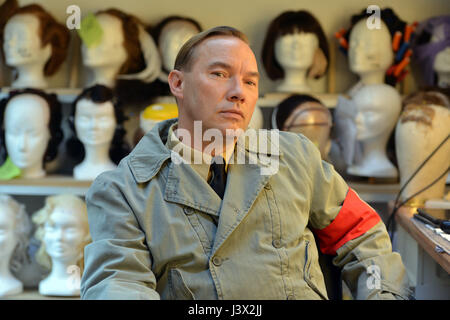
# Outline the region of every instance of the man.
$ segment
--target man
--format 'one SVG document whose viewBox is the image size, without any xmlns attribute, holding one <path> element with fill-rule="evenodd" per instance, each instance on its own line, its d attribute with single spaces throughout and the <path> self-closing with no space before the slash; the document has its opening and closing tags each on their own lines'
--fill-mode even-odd
<svg viewBox="0 0 450 320">
<path fill-rule="evenodd" d="M 280 132 L 276 139 L 249 140 L 238 131 L 246 129 L 257 101 L 259 76 L 255 57 L 243 33 L 229 27 L 216 27 L 194 36 L 180 50 L 173 70 L 169 75 L 169 85 L 179 107 L 179 118 L 162 122 L 145 135 L 129 156 L 124 159 L 116 170 L 104 173 L 95 180 L 87 195 L 88 214 L 93 242 L 85 250 L 85 269 L 82 279 L 82 299 L 327 299 L 327 294 L 318 259 L 318 249 L 313 232 L 318 238 L 321 252 L 335 256 L 334 264 L 342 269 L 342 276 L 355 298 L 408 298 L 406 274 L 399 255 L 392 252 L 390 241 L 383 223 L 375 211 L 358 197 L 328 163 L 321 161 L 318 149 L 302 135 Z M 205 142 L 210 131 L 223 135 L 222 141 L 215 136 L 213 149 Z M 271 148 L 260 147 L 270 140 Z"/>
</svg>

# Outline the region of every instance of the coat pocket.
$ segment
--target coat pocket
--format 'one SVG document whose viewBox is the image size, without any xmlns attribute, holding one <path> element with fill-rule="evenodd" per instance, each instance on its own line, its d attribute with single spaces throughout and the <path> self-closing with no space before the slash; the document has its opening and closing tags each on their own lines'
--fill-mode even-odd
<svg viewBox="0 0 450 320">
<path fill-rule="evenodd" d="M 170 294 L 171 299 L 176 300 L 195 300 L 193 292 L 189 289 L 184 280 L 181 273 L 178 269 L 170 269 L 168 277 L 168 282 Z"/>
<path fill-rule="evenodd" d="M 315 283 L 312 278 L 312 273 L 311 267 L 313 259 L 312 253 L 310 249 L 310 242 L 306 240 L 305 249 L 305 261 L 303 273 L 304 275 L 304 279 L 308 286 L 324 300 L 328 300 L 327 296 L 319 289 Z"/>
</svg>

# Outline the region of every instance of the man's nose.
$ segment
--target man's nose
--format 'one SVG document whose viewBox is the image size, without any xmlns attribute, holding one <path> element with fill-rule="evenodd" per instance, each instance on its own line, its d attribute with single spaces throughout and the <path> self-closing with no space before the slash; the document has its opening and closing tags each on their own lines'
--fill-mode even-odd
<svg viewBox="0 0 450 320">
<path fill-rule="evenodd" d="M 241 103 L 245 101 L 245 95 L 242 80 L 237 78 L 233 78 L 232 81 L 231 87 L 228 94 L 228 100 L 234 102 L 239 102 Z"/>
</svg>

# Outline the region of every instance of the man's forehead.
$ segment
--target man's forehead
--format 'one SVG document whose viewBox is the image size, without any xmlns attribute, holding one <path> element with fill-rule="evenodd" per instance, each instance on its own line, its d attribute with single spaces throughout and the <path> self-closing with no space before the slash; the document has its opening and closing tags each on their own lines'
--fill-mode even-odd
<svg viewBox="0 0 450 320">
<path fill-rule="evenodd" d="M 228 58 L 233 58 L 240 57 L 250 62 L 254 62 L 255 68 L 257 68 L 256 58 L 252 50 L 248 44 L 242 40 L 236 37 L 230 36 L 219 35 L 210 37 L 202 41 L 195 49 L 194 59 L 202 57 L 202 59 L 209 58 L 208 61 L 202 61 L 208 64 L 218 61 L 225 60 Z M 243 49 L 238 55 L 228 56 L 228 54 L 237 49 Z"/>
</svg>

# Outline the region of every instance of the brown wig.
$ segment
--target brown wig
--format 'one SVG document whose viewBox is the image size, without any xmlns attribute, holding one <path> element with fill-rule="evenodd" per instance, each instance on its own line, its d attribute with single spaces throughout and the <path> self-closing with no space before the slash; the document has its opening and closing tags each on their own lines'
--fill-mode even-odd
<svg viewBox="0 0 450 320">
<path fill-rule="evenodd" d="M 108 9 L 96 12 L 96 15 L 103 14 L 109 14 L 121 20 L 124 37 L 124 41 L 123 44 L 128 56 L 127 59 L 121 67 L 118 74 L 136 73 L 144 69 L 145 65 L 145 61 L 143 55 L 142 50 L 139 39 L 139 23 L 145 29 L 144 25 L 137 17 L 127 14 L 120 10 L 113 8 Z"/>
<path fill-rule="evenodd" d="M 286 11 L 281 14 L 272 21 L 268 28 L 264 42 L 262 53 L 262 59 L 263 65 L 270 79 L 275 80 L 284 78 L 285 74 L 284 71 L 276 59 L 275 54 L 275 43 L 278 38 L 284 35 L 294 33 L 296 29 L 300 32 L 311 33 L 315 34 L 319 41 L 319 47 L 325 56 L 327 61 L 329 60 L 329 52 L 327 39 L 321 26 L 317 19 L 307 11 L 301 10 L 299 11 Z"/>
<path fill-rule="evenodd" d="M 109 152 L 110 158 L 114 163 L 118 164 L 123 157 L 127 155 L 131 150 L 125 139 L 126 131 L 124 128 L 123 124 L 128 118 L 124 113 L 121 104 L 118 103 L 113 90 L 103 85 L 94 85 L 94 86 L 84 89 L 77 97 L 72 104 L 71 110 L 71 114 L 68 120 L 69 122 L 69 126 L 73 134 L 72 137 L 67 140 L 66 145 L 66 149 L 69 155 L 78 163 L 82 161 L 85 155 L 84 147 L 80 140 L 77 138 L 76 133 L 74 120 L 76 111 L 76 105 L 82 98 L 100 104 L 110 100 L 114 107 L 114 111 L 117 124 L 111 144 Z"/>
<path fill-rule="evenodd" d="M 28 14 L 35 15 L 38 19 L 40 23 L 40 27 L 38 31 L 41 41 L 41 46 L 44 47 L 48 44 L 50 44 L 52 53 L 49 59 L 44 66 L 44 76 L 52 76 L 59 68 L 66 58 L 70 40 L 70 34 L 66 26 L 57 22 L 53 16 L 43 9 L 40 5 L 34 4 L 29 5 L 19 8 L 16 0 L 7 0 L 0 9 L 0 39 L 3 44 L 4 29 L 9 19 L 18 14 Z"/>
<path fill-rule="evenodd" d="M 39 89 L 25 88 L 27 89 L 14 90 L 10 92 L 7 98 L 0 100 L 0 123 L 1 127 L 0 136 L 1 161 L 6 160 L 7 154 L 5 139 L 4 113 L 9 102 L 14 97 L 25 94 L 31 94 L 36 95 L 42 98 L 46 101 L 49 108 L 50 117 L 48 126 L 50 133 L 50 138 L 44 157 L 44 163 L 49 162 L 55 159 L 57 155 L 59 145 L 63 139 L 63 132 L 61 128 L 62 112 L 62 106 L 55 94 L 49 94 Z"/>
</svg>

